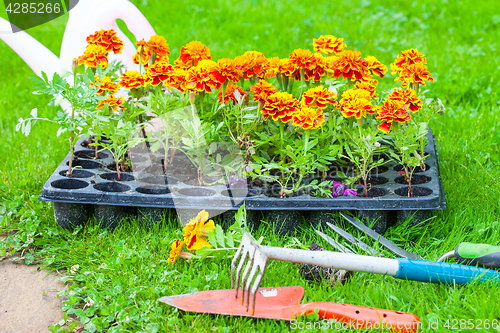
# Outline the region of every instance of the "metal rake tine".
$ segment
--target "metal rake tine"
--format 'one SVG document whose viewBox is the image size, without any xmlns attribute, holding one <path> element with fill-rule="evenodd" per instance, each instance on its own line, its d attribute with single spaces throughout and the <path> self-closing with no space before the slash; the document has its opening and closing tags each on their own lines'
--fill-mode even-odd
<svg viewBox="0 0 500 333">
<path fill-rule="evenodd" d="M 251 279 L 247 283 L 248 287 L 247 292 L 247 296 L 246 309 L 248 312 L 248 305 L 250 296 L 251 298 L 251 315 L 254 315 L 255 309 L 255 305 L 256 293 L 259 287 L 265 273 L 267 266 L 268 261 L 268 257 L 261 252 L 260 250 L 256 249 L 255 257 L 254 262 L 254 268 L 252 272 L 254 276 L 256 271 L 257 267 L 260 268 L 256 279 L 254 283 L 250 295 L 250 285 Z"/>
<path fill-rule="evenodd" d="M 251 279 L 247 279 L 248 275 L 254 264 L 254 260 L 256 248 L 255 247 L 251 247 L 248 251 L 249 260 L 248 261 L 242 276 L 241 284 L 242 292 L 242 298 L 241 303 L 243 306 L 245 296 L 245 292 L 246 290 L 245 286 L 248 281 L 253 279 L 253 276 Z M 242 266 L 244 261 L 240 261 L 240 266 Z M 239 266 L 240 272 L 241 270 Z M 251 253 L 249 252 L 252 251 Z"/>
<path fill-rule="evenodd" d="M 244 233 L 239 247 L 233 259 L 231 266 L 231 289 L 236 287 L 236 291 L 235 296 L 237 299 L 239 287 L 241 274 L 242 269 L 247 257 L 253 258 L 255 247 L 252 242 L 250 236 L 246 233 Z M 236 281 L 234 281 L 234 270 L 239 257 L 242 254 L 238 267 L 236 270 Z M 242 282 L 242 287 L 244 284 Z"/>
<path fill-rule="evenodd" d="M 244 244 L 240 244 L 239 248 L 238 248 L 236 253 L 234 257 L 233 258 L 231 265 L 231 289 L 235 288 L 234 287 L 234 275 L 235 271 L 236 263 L 242 252 L 244 247 Z M 238 276 L 238 281 L 237 286 L 239 283 L 239 278 Z"/>
</svg>

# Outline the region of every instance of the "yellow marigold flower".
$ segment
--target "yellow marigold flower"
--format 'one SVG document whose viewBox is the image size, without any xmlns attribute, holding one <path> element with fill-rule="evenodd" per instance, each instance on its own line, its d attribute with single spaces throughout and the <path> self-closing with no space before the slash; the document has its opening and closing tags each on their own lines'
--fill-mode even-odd
<svg viewBox="0 0 500 333">
<path fill-rule="evenodd" d="M 391 126 L 394 121 L 402 123 L 408 121 L 412 118 L 409 112 L 408 114 L 407 108 L 403 101 L 399 100 L 394 100 L 388 99 L 377 111 L 376 120 L 381 120 L 384 122 L 382 124 L 378 125 L 378 129 L 386 134 L 390 132 Z"/>
<path fill-rule="evenodd" d="M 348 118 L 353 116 L 358 119 L 366 118 L 366 113 L 375 113 L 374 108 L 371 103 L 371 95 L 369 91 L 362 89 L 350 89 L 342 94 L 342 98 L 337 106 L 337 107 L 341 112 L 344 117 Z"/>
<path fill-rule="evenodd" d="M 372 99 L 378 99 L 378 97 L 375 90 L 378 83 L 378 81 L 374 80 L 371 82 L 366 82 L 360 81 L 356 82 L 355 87 L 358 89 L 363 89 L 370 92 L 370 95 Z"/>
<path fill-rule="evenodd" d="M 137 89 L 147 85 L 145 82 L 144 77 L 138 72 L 134 70 L 130 70 L 123 73 L 118 84 L 122 87 L 128 89 Z"/>
<path fill-rule="evenodd" d="M 222 91 L 219 92 L 217 96 L 220 104 L 227 103 L 231 100 L 232 100 L 234 106 L 235 105 L 239 102 L 238 101 L 234 94 L 236 90 L 240 94 L 241 98 L 247 97 L 245 92 L 242 88 L 238 86 L 233 84 L 229 84 L 225 89 L 224 94 L 224 100 L 222 100 Z"/>
<path fill-rule="evenodd" d="M 279 66 L 280 58 L 278 57 L 267 58 L 266 70 L 267 72 L 267 78 L 272 78 L 276 76 L 279 72 Z"/>
<path fill-rule="evenodd" d="M 300 108 L 300 103 L 290 94 L 286 92 L 276 92 L 270 95 L 269 95 L 265 102 L 264 106 L 261 110 L 264 120 L 267 120 L 270 116 L 274 121 L 280 120 L 285 123 L 291 120 L 293 115 L 296 113 L 298 108 Z"/>
<path fill-rule="evenodd" d="M 337 94 L 328 90 L 328 89 L 321 87 L 323 86 L 319 86 L 314 88 L 311 88 L 304 93 L 302 99 L 302 104 L 308 107 L 316 107 L 320 109 L 327 108 L 328 104 L 335 105 L 336 103 Z"/>
<path fill-rule="evenodd" d="M 146 44 L 149 49 L 156 52 L 157 56 L 160 57 L 166 62 L 168 61 L 168 55 L 170 55 L 169 46 L 166 40 L 163 36 L 155 35 L 151 36 L 149 40 Z"/>
<path fill-rule="evenodd" d="M 295 70 L 296 70 L 294 66 L 291 62 L 289 58 L 282 58 L 284 59 L 280 59 L 280 61 L 278 64 L 278 71 L 283 75 L 288 76 L 290 77 L 294 75 Z"/>
<path fill-rule="evenodd" d="M 299 111 L 293 115 L 293 125 L 301 128 L 305 130 L 308 130 L 321 128 L 325 121 L 325 118 L 323 114 L 322 109 L 317 109 L 305 106 L 303 106 L 297 110 Z"/>
<path fill-rule="evenodd" d="M 212 93 L 212 89 L 220 89 L 221 83 L 213 79 L 213 73 L 217 65 L 214 61 L 210 60 L 200 60 L 196 66 L 189 69 L 186 75 L 184 89 L 196 92 L 200 92 L 204 91 L 208 93 Z"/>
<path fill-rule="evenodd" d="M 434 82 L 434 80 L 431 76 L 431 73 L 427 71 L 427 67 L 422 63 L 416 63 L 409 65 L 405 66 L 399 73 L 399 77 L 396 77 L 394 81 L 398 81 L 402 82 L 402 87 L 405 88 L 408 86 L 408 82 L 413 84 L 417 83 L 426 86 L 425 81 L 429 81 Z"/>
<path fill-rule="evenodd" d="M 227 81 L 238 82 L 244 74 L 236 65 L 235 61 L 233 59 L 223 58 L 218 60 L 217 65 L 213 72 L 213 76 L 215 80 L 222 84 L 223 84 Z"/>
<path fill-rule="evenodd" d="M 89 35 L 86 40 L 88 44 L 92 44 L 101 46 L 107 51 L 105 53 L 114 52 L 114 54 L 118 54 L 122 53 L 124 42 L 118 37 L 113 29 L 105 30 L 101 29 L 100 31 L 96 31 L 94 35 Z"/>
<path fill-rule="evenodd" d="M 158 86 L 161 82 L 168 86 L 172 82 L 171 77 L 173 71 L 173 67 L 163 62 L 155 62 L 154 65 L 149 68 L 145 74 L 145 78 L 144 80 L 145 84 L 150 84 L 153 86 Z"/>
<path fill-rule="evenodd" d="M 366 63 L 366 67 L 370 70 L 375 74 L 381 78 L 383 78 L 386 73 L 388 72 L 388 68 L 376 59 L 376 57 L 372 56 L 367 56 L 365 59 Z"/>
<path fill-rule="evenodd" d="M 107 53 L 106 48 L 99 45 L 93 44 L 89 44 L 86 49 L 83 55 L 78 58 L 78 64 L 84 64 L 89 67 L 94 68 L 100 65 L 102 69 L 108 66 L 108 60 L 106 55 Z"/>
<path fill-rule="evenodd" d="M 408 108 L 410 110 L 414 113 L 419 111 L 422 107 L 422 102 L 413 89 L 408 89 L 404 90 L 399 88 L 392 90 L 388 97 L 388 100 L 399 100 L 403 102 Z"/>
<path fill-rule="evenodd" d="M 183 248 L 185 244 L 185 242 L 180 240 L 181 239 L 176 239 L 171 245 L 171 250 L 169 256 L 169 257 L 167 260 L 167 264 L 172 264 L 173 266 Z"/>
<path fill-rule="evenodd" d="M 395 60 L 390 66 L 392 70 L 391 76 L 398 73 L 406 66 L 418 63 L 425 64 L 427 63 L 424 54 L 420 53 L 417 49 L 407 49 L 409 50 L 402 51 Z"/>
<path fill-rule="evenodd" d="M 211 247 L 211 245 L 207 242 L 206 237 L 209 231 L 213 231 L 215 227 L 214 223 L 211 219 L 207 222 L 209 215 L 205 210 L 202 210 L 195 218 L 191 219 L 189 223 L 184 227 L 184 242 L 186 243 L 188 250 L 192 251 L 196 251 L 203 247 Z"/>
<path fill-rule="evenodd" d="M 264 103 L 268 96 L 278 91 L 278 89 L 270 83 L 266 81 L 262 80 L 261 79 L 258 83 L 253 86 L 250 87 L 250 92 L 255 95 L 254 96 L 253 100 L 257 102 L 259 101 Z"/>
<path fill-rule="evenodd" d="M 111 110 L 116 111 L 119 109 L 124 109 L 126 108 L 121 105 L 124 103 L 124 99 L 123 95 L 120 99 L 115 98 L 114 96 L 110 94 L 106 100 L 100 100 L 96 108 L 97 109 L 103 109 L 104 105 L 108 105 Z"/>
<path fill-rule="evenodd" d="M 94 75 L 96 86 L 99 90 L 95 93 L 97 94 L 110 93 L 115 93 L 117 92 L 119 87 L 117 83 L 112 82 L 109 76 L 105 76 L 101 79 L 100 80 L 98 75 Z M 90 88 L 94 85 L 91 81 L 90 83 Z"/>
<path fill-rule="evenodd" d="M 250 79 L 256 76 L 262 79 L 267 75 L 267 68 L 268 62 L 266 58 L 263 53 L 255 51 L 246 51 L 243 55 L 239 56 L 234 59 L 236 67 L 242 71 L 245 79 Z"/>
<path fill-rule="evenodd" d="M 311 52 L 310 50 L 299 49 L 295 49 L 289 56 L 290 63 L 296 68 L 294 69 L 308 69 L 315 65 L 315 60 L 314 56 Z"/>
<path fill-rule="evenodd" d="M 211 60 L 210 49 L 200 42 L 198 41 L 191 41 L 185 46 L 181 47 L 180 56 L 174 63 L 179 66 L 187 69 L 197 65 L 199 61 L 204 60 Z"/>
<path fill-rule="evenodd" d="M 327 65 L 326 60 L 326 59 L 322 54 L 318 53 L 317 52 L 314 56 L 314 59 L 313 64 L 310 68 L 306 69 L 305 68 L 304 79 L 306 81 L 320 81 L 322 77 L 326 72 Z M 299 76 L 295 78 L 299 80 L 300 80 L 300 74 Z"/>
<path fill-rule="evenodd" d="M 342 75 L 345 79 L 356 80 L 360 80 L 367 81 L 372 79 L 372 77 L 362 58 L 361 57 L 361 53 L 358 51 L 345 50 L 340 53 L 338 58 L 334 60 L 332 64 L 333 68 L 333 74 L 335 77 L 339 77 Z"/>
<path fill-rule="evenodd" d="M 315 51 L 326 54 L 337 54 L 343 51 L 346 46 L 343 42 L 345 40 L 342 38 L 337 38 L 331 35 L 324 35 L 326 36 L 321 35 L 318 39 L 313 39 L 313 46 Z"/>
<path fill-rule="evenodd" d="M 168 84 L 169 86 L 174 87 L 183 93 L 186 89 L 186 76 L 188 71 L 185 69 L 177 66 L 173 66 L 173 71 L 171 75 L 171 80 Z"/>
</svg>

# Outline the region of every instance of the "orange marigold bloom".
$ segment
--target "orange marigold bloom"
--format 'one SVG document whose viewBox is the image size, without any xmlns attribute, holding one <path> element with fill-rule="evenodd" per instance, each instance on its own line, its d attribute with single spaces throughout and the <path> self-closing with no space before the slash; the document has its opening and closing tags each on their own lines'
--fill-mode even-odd
<svg viewBox="0 0 500 333">
<path fill-rule="evenodd" d="M 292 95 L 286 92 L 276 92 L 268 96 L 265 102 L 264 106 L 261 110 L 264 120 L 267 120 L 270 116 L 274 121 L 280 120 L 285 123 L 291 120 L 293 115 L 295 114 L 300 107 L 299 101 L 295 99 Z"/>
<path fill-rule="evenodd" d="M 413 84 L 417 83 L 426 86 L 425 81 L 429 81 L 434 82 L 434 80 L 431 76 L 430 77 L 431 73 L 427 71 L 427 67 L 421 63 L 417 63 L 405 66 L 399 73 L 399 77 L 395 78 L 395 81 L 399 81 L 402 82 L 402 87 L 405 88 L 408 86 L 408 82 Z"/>
<path fill-rule="evenodd" d="M 421 109 L 423 104 L 422 102 L 413 89 L 408 89 L 404 90 L 399 88 L 392 90 L 388 97 L 388 100 L 399 100 L 403 102 L 413 113 L 417 112 Z"/>
<path fill-rule="evenodd" d="M 188 71 L 185 69 L 177 66 L 173 66 L 173 71 L 171 75 L 171 80 L 168 84 L 169 86 L 174 87 L 180 91 L 183 92 L 186 90 L 185 84 L 186 86 L 186 76 Z"/>
<path fill-rule="evenodd" d="M 369 91 L 362 89 L 350 89 L 342 94 L 342 98 L 337 106 L 340 110 L 344 117 L 348 118 L 353 116 L 358 119 L 366 118 L 366 113 L 375 113 L 374 108 L 371 103 L 371 95 Z"/>
<path fill-rule="evenodd" d="M 294 69 L 309 69 L 315 65 L 315 58 L 313 54 L 312 54 L 310 50 L 299 49 L 295 49 L 289 56 L 290 63 L 296 68 Z"/>
<path fill-rule="evenodd" d="M 136 45 L 137 49 L 136 53 L 133 56 L 133 63 L 135 64 L 139 64 L 140 53 L 142 52 L 142 64 L 144 67 L 148 67 L 149 56 L 150 57 L 152 53 L 150 49 L 147 46 L 147 42 L 143 39 L 140 41 L 136 41 Z"/>
<path fill-rule="evenodd" d="M 374 80 L 371 82 L 366 82 L 360 81 L 356 82 L 355 87 L 358 89 L 363 89 L 370 92 L 370 95 L 372 99 L 378 99 L 378 97 L 375 90 L 378 83 L 378 81 Z"/>
<path fill-rule="evenodd" d="M 319 87 L 312 88 L 304 92 L 302 99 L 302 104 L 309 107 L 316 107 L 320 109 L 327 108 L 328 104 L 335 105 L 336 103 L 337 94 L 328 90 L 328 89 L 321 87 L 323 86 L 317 86 Z"/>
<path fill-rule="evenodd" d="M 158 57 L 161 57 L 163 61 L 166 57 L 166 61 L 168 61 L 168 55 L 170 55 L 169 46 L 166 40 L 163 36 L 155 35 L 151 36 L 149 40 L 146 44 L 149 49 L 155 51 Z"/>
<path fill-rule="evenodd" d="M 117 92 L 119 87 L 117 83 L 112 82 L 109 76 L 105 76 L 101 79 L 100 80 L 98 75 L 94 75 L 96 86 L 99 90 L 95 93 L 98 94 L 103 94 L 104 92 L 111 93 L 115 93 Z M 91 81 L 90 83 L 90 88 L 94 85 Z"/>
<path fill-rule="evenodd" d="M 186 75 L 184 89 L 196 92 L 200 92 L 204 91 L 208 93 L 212 93 L 212 89 L 220 89 L 221 83 L 213 79 L 213 72 L 217 66 L 215 62 L 211 60 L 202 60 L 198 62 L 197 66 L 189 69 Z"/>
<path fill-rule="evenodd" d="M 392 70 L 391 76 L 398 73 L 406 66 L 418 63 L 425 64 L 427 63 L 424 54 L 420 53 L 417 49 L 407 49 L 409 50 L 402 51 L 395 60 L 390 66 Z"/>
<path fill-rule="evenodd" d="M 272 78 L 276 76 L 279 72 L 279 66 L 280 58 L 278 57 L 267 58 L 266 71 L 267 69 L 267 78 Z"/>
<path fill-rule="evenodd" d="M 122 87 L 128 89 L 135 89 L 140 88 L 147 85 L 145 82 L 144 77 L 138 72 L 134 70 L 131 70 L 124 72 L 120 78 L 121 80 L 118 84 Z"/>
<path fill-rule="evenodd" d="M 185 242 L 180 240 L 181 239 L 178 239 L 172 243 L 171 246 L 171 250 L 169 256 L 169 257 L 167 260 L 167 264 L 172 264 L 173 266 L 183 248 L 185 244 Z"/>
<path fill-rule="evenodd" d="M 372 77 L 367 67 L 365 61 L 361 57 L 361 52 L 355 51 L 345 50 L 339 54 L 338 58 L 334 60 L 332 65 L 334 70 L 333 76 L 338 77 L 341 75 L 346 79 L 368 81 L 372 79 Z"/>
<path fill-rule="evenodd" d="M 192 251 L 196 251 L 203 247 L 211 247 L 211 245 L 207 242 L 206 237 L 209 231 L 213 231 L 215 227 L 214 223 L 211 219 L 207 222 L 209 215 L 204 209 L 184 227 L 184 241 L 187 246 L 188 250 Z"/>
<path fill-rule="evenodd" d="M 199 61 L 204 60 L 211 60 L 210 49 L 200 42 L 198 41 L 192 41 L 182 47 L 181 46 L 180 57 L 174 62 L 179 66 L 187 69 L 197 65 Z"/>
<path fill-rule="evenodd" d="M 268 96 L 278 91 L 278 89 L 270 83 L 266 81 L 262 80 L 261 79 L 258 83 L 253 86 L 250 87 L 250 92 L 254 94 L 254 96 L 253 100 L 256 102 L 260 101 L 261 102 L 265 102 Z"/>
<path fill-rule="evenodd" d="M 234 59 L 235 65 L 238 69 L 242 71 L 245 79 L 250 79 L 256 76 L 262 79 L 267 75 L 268 62 L 266 58 L 263 53 L 255 51 L 246 51 L 242 56 L 238 56 Z"/>
<path fill-rule="evenodd" d="M 105 53 L 114 52 L 114 54 L 118 54 L 122 53 L 124 42 L 118 37 L 113 29 L 105 30 L 101 29 L 100 31 L 96 31 L 94 35 L 89 35 L 86 40 L 88 44 L 92 44 L 101 46 L 107 51 Z"/>
<path fill-rule="evenodd" d="M 378 125 L 378 129 L 386 134 L 390 132 L 391 126 L 394 121 L 398 122 L 403 123 L 410 120 L 412 116 L 408 112 L 407 108 L 403 101 L 399 100 L 394 100 L 388 99 L 382 106 L 378 108 L 376 118 L 377 120 L 381 120 L 384 122 L 382 124 Z"/>
<path fill-rule="evenodd" d="M 375 74 L 381 78 L 383 78 L 386 73 L 388 72 L 388 68 L 379 61 L 373 56 L 367 56 L 365 59 L 366 67 L 370 70 Z"/>
<path fill-rule="evenodd" d="M 295 69 L 294 65 L 291 62 L 289 58 L 282 58 L 284 59 L 280 59 L 277 69 L 279 73 L 281 73 L 282 75 L 289 76 L 290 77 L 294 75 Z"/>
<path fill-rule="evenodd" d="M 222 84 L 229 80 L 229 81 L 238 82 L 241 78 L 243 76 L 243 72 L 237 67 L 234 60 L 226 58 L 218 59 L 217 65 L 214 69 L 213 74 L 214 79 Z"/>
<path fill-rule="evenodd" d="M 219 92 L 217 96 L 220 104 L 227 103 L 231 100 L 232 100 L 234 106 L 235 105 L 239 102 L 235 95 L 235 91 L 239 91 L 238 92 L 241 97 L 239 98 L 244 98 L 246 94 L 244 90 L 240 87 L 236 85 L 232 84 L 228 84 L 224 92 L 224 100 L 222 100 L 222 91 Z"/>
<path fill-rule="evenodd" d="M 318 39 L 313 39 L 313 46 L 315 51 L 326 54 L 337 54 L 343 51 L 346 46 L 343 42 L 345 40 L 342 38 L 337 38 L 331 35 L 324 35 L 326 36 L 321 35 Z"/>
<path fill-rule="evenodd" d="M 144 80 L 145 84 L 150 84 L 153 86 L 157 86 L 161 83 L 165 83 L 167 86 L 171 81 L 171 76 L 173 72 L 173 67 L 163 62 L 155 62 L 154 65 L 149 68 L 145 74 L 145 78 Z"/>
<path fill-rule="evenodd" d="M 303 106 L 297 110 L 299 111 L 293 115 L 293 125 L 301 128 L 305 130 L 309 130 L 314 129 L 321 128 L 325 121 L 325 117 L 324 117 L 322 109 L 317 109 L 305 106 Z"/>
<path fill-rule="evenodd" d="M 325 57 L 320 53 L 316 53 L 314 56 L 314 60 L 313 64 L 309 69 L 305 69 L 304 76 L 304 80 L 307 81 L 320 81 L 322 76 L 324 75 L 328 66 L 326 62 L 327 61 Z M 300 73 L 298 79 L 299 81 L 300 79 Z"/>
<path fill-rule="evenodd" d="M 99 45 L 93 44 L 89 44 L 86 49 L 83 55 L 78 58 L 78 64 L 84 64 L 89 67 L 94 68 L 100 65 L 102 69 L 108 66 L 108 60 L 106 55 L 107 53 L 106 48 Z"/>
<path fill-rule="evenodd" d="M 106 100 L 101 100 L 98 104 L 96 108 L 97 109 L 103 109 L 104 105 L 108 105 L 111 110 L 116 111 L 119 109 L 117 108 L 124 109 L 126 108 L 121 105 L 124 103 L 124 99 L 123 95 L 120 99 L 115 98 L 114 96 L 110 94 Z"/>
</svg>

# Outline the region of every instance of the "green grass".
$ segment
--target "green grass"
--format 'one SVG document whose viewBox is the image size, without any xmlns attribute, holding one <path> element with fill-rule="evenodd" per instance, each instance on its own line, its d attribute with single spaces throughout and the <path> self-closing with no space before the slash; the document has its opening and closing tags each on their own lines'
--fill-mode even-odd
<svg viewBox="0 0 500 333">
<path fill-rule="evenodd" d="M 428 96 L 441 98 L 447 107 L 446 114 L 437 118 L 431 126 L 436 137 L 448 208 L 435 214 L 435 218 L 427 227 L 410 229 L 402 225 L 391 228 L 386 236 L 407 248 L 433 261 L 463 241 L 500 244 L 499 223 L 500 192 L 499 185 L 500 158 L 498 152 L 500 141 L 500 66 L 498 58 L 500 22 L 496 1 L 350 1 L 346 3 L 314 1 L 281 2 L 277 1 L 149 1 L 134 1 L 158 33 L 165 36 L 170 45 L 173 59 L 177 58 L 181 46 L 196 38 L 211 48 L 213 59 L 237 56 L 247 50 L 259 50 L 267 56 L 285 57 L 296 48 L 311 48 L 312 38 L 327 34 L 343 37 L 349 48 L 361 51 L 363 55 L 374 55 L 386 65 L 390 64 L 399 51 L 415 47 L 426 55 L 429 69 L 437 81 L 429 86 Z M 180 262 L 173 268 L 166 266 L 169 244 L 182 232 L 172 221 L 167 228 L 150 232 L 140 229 L 136 221 L 125 224 L 112 233 L 89 227 L 72 233 L 57 227 L 51 205 L 37 201 L 42 186 L 67 152 L 66 145 L 55 138 L 56 128 L 49 124 L 37 124 L 30 137 L 26 138 L 13 130 L 18 118 L 27 116 L 32 108 L 38 107 L 40 115 L 52 114 L 57 109 L 46 106 L 48 98 L 31 95 L 30 68 L 5 43 L 0 42 L 0 208 L 0 230 L 17 232 L 1 244 L 15 244 L 10 250 L 21 250 L 44 262 L 50 268 L 69 273 L 70 266 L 77 264 L 81 267 L 75 278 L 70 278 L 68 313 L 93 299 L 94 306 L 76 314 L 82 318 L 91 317 L 96 323 L 110 321 L 114 330 L 124 332 L 235 332 L 288 331 L 291 327 L 285 322 L 186 313 L 158 303 L 157 299 L 163 296 L 201 290 L 230 288 L 230 260 Z M 306 283 L 299 275 L 297 265 L 271 261 L 262 286 L 284 286 L 303 285 L 306 289 L 304 301 L 328 301 L 362 305 L 416 313 L 427 328 L 430 321 L 440 320 L 439 332 L 449 331 L 442 327 L 447 319 L 499 319 L 498 287 L 485 285 L 445 286 L 395 280 L 389 277 L 357 273 L 347 285 L 330 288 Z M 27 31 L 58 55 L 67 16 Z M 293 243 L 293 239 L 278 239 L 265 224 L 257 231 L 267 245 L 282 246 Z M 314 241 L 327 248 L 304 220 L 297 238 L 304 246 Z M 382 89 L 395 85 L 391 75 L 382 80 Z M 34 243 L 29 242 L 29 234 L 33 235 Z M 5 246 L 0 244 L 0 257 Z M 92 331 L 91 324 L 87 323 L 87 330 Z"/>
</svg>

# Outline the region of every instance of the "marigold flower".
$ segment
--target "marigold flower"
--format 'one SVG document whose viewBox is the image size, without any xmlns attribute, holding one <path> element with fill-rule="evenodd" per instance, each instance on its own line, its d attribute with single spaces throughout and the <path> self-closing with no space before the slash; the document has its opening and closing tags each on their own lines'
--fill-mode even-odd
<svg viewBox="0 0 500 333">
<path fill-rule="evenodd" d="M 370 70 L 375 74 L 381 78 L 383 78 L 386 73 L 388 72 L 388 68 L 376 59 L 376 57 L 372 56 L 366 56 L 365 61 L 366 67 Z"/>
<path fill-rule="evenodd" d="M 169 46 L 166 40 L 163 36 L 155 35 L 151 36 L 149 40 L 146 44 L 149 49 L 156 52 L 157 56 L 162 58 L 162 60 L 164 60 L 168 61 L 168 55 L 170 55 Z"/>
<path fill-rule="evenodd" d="M 235 93 L 236 90 L 240 94 L 241 98 L 245 97 L 246 95 L 245 91 L 240 87 L 236 85 L 232 84 L 228 84 L 224 92 L 224 100 L 222 100 L 222 91 L 219 92 L 217 96 L 220 104 L 227 103 L 231 100 L 233 101 L 233 105 L 237 105 L 238 101 L 234 93 Z"/>
<path fill-rule="evenodd" d="M 310 50 L 299 49 L 295 49 L 289 56 L 290 63 L 296 68 L 294 69 L 308 69 L 315 65 L 315 60 L 314 56 L 311 52 Z"/>
<path fill-rule="evenodd" d="M 409 49 L 401 52 L 390 66 L 392 71 L 391 75 L 398 73 L 406 66 L 418 63 L 427 64 L 425 56 L 416 49 Z"/>
<path fill-rule="evenodd" d="M 102 69 L 108 66 L 108 60 L 106 55 L 107 53 L 106 48 L 99 45 L 93 44 L 88 44 L 83 55 L 78 58 L 78 64 L 84 64 L 89 67 L 94 68 L 100 65 Z"/>
<path fill-rule="evenodd" d="M 408 89 L 404 90 L 399 88 L 392 90 L 387 99 L 392 100 L 399 100 L 403 102 L 408 108 L 410 110 L 414 113 L 418 112 L 422 107 L 423 103 L 422 102 L 413 89 Z"/>
<path fill-rule="evenodd" d="M 96 86 L 99 90 L 95 93 L 98 94 L 102 94 L 106 92 L 109 93 L 115 93 L 117 92 L 119 87 L 117 83 L 112 82 L 109 76 L 105 76 L 101 79 L 100 80 L 98 75 L 94 75 Z M 95 84 L 91 82 L 90 82 L 90 87 L 91 87 Z"/>
<path fill-rule="evenodd" d="M 176 239 L 171 245 L 171 250 L 169 256 L 169 257 L 167 260 L 167 264 L 172 264 L 173 266 L 183 248 L 185 244 L 185 242 L 180 240 L 181 239 Z"/>
<path fill-rule="evenodd" d="M 137 89 L 147 85 L 147 83 L 145 83 L 144 77 L 138 72 L 134 70 L 131 70 L 124 72 L 120 78 L 121 80 L 118 84 L 122 87 L 128 89 Z"/>
<path fill-rule="evenodd" d="M 157 86 L 161 83 L 168 85 L 172 82 L 171 77 L 173 71 L 173 67 L 163 62 L 155 62 L 154 65 L 149 68 L 145 74 L 145 78 L 144 80 L 145 84 L 150 84 L 153 86 Z"/>
<path fill-rule="evenodd" d="M 255 51 L 246 51 L 242 56 L 238 56 L 234 59 L 235 65 L 238 69 L 242 71 L 245 79 L 250 79 L 256 76 L 262 79 L 267 75 L 268 62 L 266 58 L 263 53 Z"/>
<path fill-rule="evenodd" d="M 214 69 L 213 74 L 214 79 L 223 85 L 227 81 L 238 82 L 241 78 L 243 76 L 243 72 L 237 67 L 234 60 L 226 58 L 218 59 L 217 65 Z"/>
<path fill-rule="evenodd" d="M 391 126 L 394 121 L 402 123 L 408 121 L 412 118 L 409 112 L 408 114 L 407 108 L 403 101 L 399 100 L 394 100 L 388 99 L 377 111 L 376 120 L 381 120 L 384 122 L 382 124 L 378 125 L 378 129 L 386 134 L 390 132 Z"/>
<path fill-rule="evenodd" d="M 321 87 L 323 86 L 319 86 L 314 88 L 311 88 L 304 93 L 302 99 L 302 104 L 309 107 L 316 107 L 322 109 L 327 108 L 328 104 L 335 105 L 336 103 L 337 94 L 328 90 L 328 89 Z"/>
<path fill-rule="evenodd" d="M 343 51 L 346 46 L 343 42 L 345 40 L 342 38 L 337 38 L 331 35 L 324 35 L 326 36 L 321 35 L 318 39 L 313 39 L 313 46 L 315 51 L 326 54 L 337 54 Z"/>
<path fill-rule="evenodd" d="M 105 30 L 101 29 L 100 31 L 96 31 L 93 35 L 89 35 L 86 40 L 88 44 L 92 44 L 101 46 L 107 51 L 105 53 L 114 52 L 114 54 L 118 54 L 122 53 L 124 42 L 118 37 L 113 29 Z"/>
<path fill-rule="evenodd" d="M 325 117 L 324 117 L 322 109 L 318 108 L 314 108 L 303 106 L 297 110 L 299 111 L 293 115 L 293 125 L 301 128 L 305 130 L 309 130 L 314 129 L 321 128 L 325 121 Z"/>
<path fill-rule="evenodd" d="M 168 84 L 169 86 L 174 87 L 180 91 L 183 92 L 187 89 L 185 88 L 186 82 L 186 80 L 187 70 L 183 68 L 177 66 L 173 66 L 173 71 L 171 75 L 171 80 Z"/>
<path fill-rule="evenodd" d="M 188 250 L 192 251 L 196 251 L 203 247 L 211 247 L 211 245 L 207 242 L 206 237 L 209 231 L 213 231 L 215 227 L 214 223 L 211 219 L 207 222 L 209 215 L 205 210 L 202 210 L 195 218 L 191 219 L 189 223 L 184 227 L 184 242 L 186 243 Z"/>
<path fill-rule="evenodd" d="M 431 76 L 430 77 L 431 73 L 427 71 L 427 67 L 421 63 L 417 63 L 405 66 L 399 73 L 399 77 L 396 77 L 394 81 L 398 81 L 402 82 L 402 87 L 405 88 L 408 86 L 408 82 L 413 84 L 417 83 L 426 86 L 425 81 L 429 81 L 434 82 L 434 80 Z"/>
<path fill-rule="evenodd" d="M 344 117 L 348 118 L 353 116 L 358 119 L 366 118 L 366 113 L 375 113 L 374 108 L 371 103 L 371 95 L 369 91 L 362 89 L 350 89 L 342 94 L 342 98 L 337 106 L 340 110 Z"/>
<path fill-rule="evenodd" d="M 363 89 L 370 92 L 370 95 L 372 99 L 378 99 L 375 89 L 376 89 L 376 85 L 378 84 L 378 81 L 374 80 L 373 79 L 372 83 L 360 81 L 356 82 L 355 87 L 358 89 Z"/>
<path fill-rule="evenodd" d="M 198 62 L 202 60 L 211 60 L 210 49 L 200 42 L 198 41 L 191 41 L 185 46 L 181 47 L 180 56 L 174 63 L 179 66 L 187 69 L 194 66 L 197 66 Z"/>
<path fill-rule="evenodd" d="M 264 106 L 261 110 L 264 120 L 267 120 L 270 116 L 274 121 L 280 120 L 285 123 L 291 120 L 293 115 L 295 114 L 300 107 L 299 101 L 295 99 L 292 95 L 286 92 L 276 92 L 268 96 L 265 102 Z"/>
<path fill-rule="evenodd" d="M 221 83 L 213 79 L 213 72 L 217 66 L 215 62 L 211 60 L 200 60 L 196 66 L 189 69 L 185 77 L 185 82 L 184 86 L 185 90 L 190 90 L 196 92 L 200 92 L 204 91 L 208 93 L 212 93 L 212 89 L 220 89 Z"/>
<path fill-rule="evenodd" d="M 261 102 L 265 102 L 268 96 L 278 91 L 278 89 L 270 83 L 266 81 L 262 80 L 261 79 L 258 83 L 253 86 L 250 87 L 250 92 L 254 94 L 254 96 L 253 100 L 256 102 L 260 101 Z"/>
<path fill-rule="evenodd" d="M 294 73 L 296 69 L 295 68 L 293 64 L 291 62 L 289 58 L 282 58 L 284 59 L 280 59 L 280 61 L 278 64 L 278 71 L 283 75 L 291 77 Z"/>
<path fill-rule="evenodd" d="M 339 55 L 339 57 L 334 60 L 332 64 L 333 69 L 333 74 L 336 78 L 341 75 L 345 78 L 343 79 L 370 81 L 373 78 L 367 67 L 365 61 L 361 58 L 361 54 L 359 51 L 343 50 Z"/>
<path fill-rule="evenodd" d="M 149 56 L 150 57 L 152 53 L 150 49 L 147 46 L 147 42 L 143 39 L 140 41 L 136 41 L 136 44 L 137 50 L 132 59 L 134 64 L 139 64 L 139 60 L 142 53 L 142 64 L 144 67 L 148 67 Z"/>
<path fill-rule="evenodd" d="M 124 99 L 123 95 L 120 99 L 115 98 L 114 96 L 110 94 L 106 100 L 100 100 L 96 108 L 97 109 L 103 109 L 103 107 L 107 104 L 112 111 L 116 111 L 119 109 L 124 109 L 126 108 L 121 105 L 124 103 Z"/>
<path fill-rule="evenodd" d="M 328 66 L 326 58 L 320 53 L 316 53 L 315 55 L 314 53 L 314 59 L 313 64 L 310 68 L 306 69 L 305 68 L 304 79 L 306 81 L 320 81 L 322 76 L 324 75 Z M 299 76 L 298 80 L 299 78 L 300 80 L 300 74 Z"/>
</svg>

